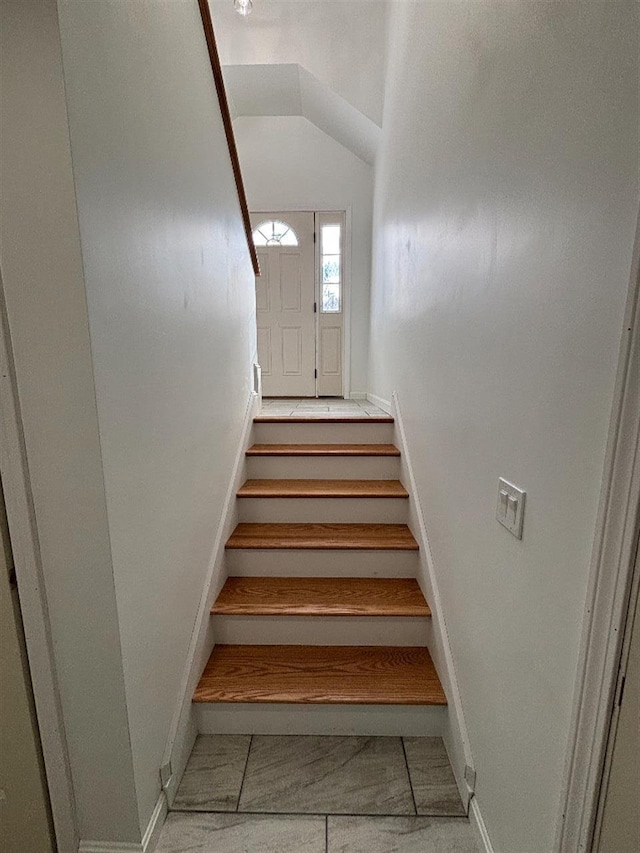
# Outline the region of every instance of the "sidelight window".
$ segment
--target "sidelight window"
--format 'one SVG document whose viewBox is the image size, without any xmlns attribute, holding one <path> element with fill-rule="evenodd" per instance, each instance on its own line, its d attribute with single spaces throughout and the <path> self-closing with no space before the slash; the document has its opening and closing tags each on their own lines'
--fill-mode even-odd
<svg viewBox="0 0 640 853">
<path fill-rule="evenodd" d="M 321 229 L 320 260 L 321 264 L 321 312 L 326 313 L 341 313 L 341 287 L 342 283 L 341 244 L 342 232 L 341 223 L 322 224 Z"/>
</svg>

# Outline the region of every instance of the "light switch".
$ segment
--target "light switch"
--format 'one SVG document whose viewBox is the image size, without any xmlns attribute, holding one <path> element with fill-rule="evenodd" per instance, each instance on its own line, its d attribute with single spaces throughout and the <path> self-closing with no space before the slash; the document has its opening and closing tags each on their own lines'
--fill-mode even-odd
<svg viewBox="0 0 640 853">
<path fill-rule="evenodd" d="M 500 477 L 498 487 L 498 497 L 496 513 L 496 519 L 517 538 L 521 540 L 522 536 L 526 492 L 520 489 L 502 478 Z"/>
</svg>

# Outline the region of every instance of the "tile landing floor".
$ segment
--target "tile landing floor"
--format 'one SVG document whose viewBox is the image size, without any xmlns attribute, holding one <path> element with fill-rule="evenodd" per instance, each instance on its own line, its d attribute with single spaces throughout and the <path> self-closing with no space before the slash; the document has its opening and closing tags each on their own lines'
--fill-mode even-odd
<svg viewBox="0 0 640 853">
<path fill-rule="evenodd" d="M 160 838 L 156 853 L 480 853 L 460 799 L 441 738 L 276 736 L 215 735 L 198 738 Z"/>
<path fill-rule="evenodd" d="M 386 412 L 366 400 L 355 400 L 339 398 L 273 398 L 263 397 L 261 414 L 270 416 L 287 418 L 292 416 L 317 417 L 356 417 L 365 419 L 371 417 L 387 416 Z"/>
</svg>

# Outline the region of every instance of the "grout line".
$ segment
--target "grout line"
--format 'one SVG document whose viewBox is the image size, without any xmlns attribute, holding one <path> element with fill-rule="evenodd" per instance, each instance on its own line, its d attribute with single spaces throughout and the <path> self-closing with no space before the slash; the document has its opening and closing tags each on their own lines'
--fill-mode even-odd
<svg viewBox="0 0 640 853">
<path fill-rule="evenodd" d="M 413 803 L 414 809 L 416 816 L 418 815 L 417 806 L 410 773 L 407 755 L 404 741 L 404 737 L 400 737 L 405 761 L 405 765 L 407 772 L 408 779 Z"/>
<path fill-rule="evenodd" d="M 249 759 L 252 746 L 253 742 L 254 735 L 252 734 L 250 738 L 250 741 L 244 768 L 242 780 L 238 796 L 236 808 L 236 813 L 239 813 L 239 808 L 241 796 L 243 789 L 246 776 Z"/>
</svg>

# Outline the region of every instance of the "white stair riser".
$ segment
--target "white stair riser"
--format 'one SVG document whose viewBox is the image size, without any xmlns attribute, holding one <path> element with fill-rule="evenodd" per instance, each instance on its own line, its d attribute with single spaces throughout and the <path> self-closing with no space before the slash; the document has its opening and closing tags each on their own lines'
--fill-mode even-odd
<svg viewBox="0 0 640 853">
<path fill-rule="evenodd" d="M 400 476 L 400 457 L 283 457 L 247 457 L 247 477 L 251 479 L 362 479 L 397 480 Z"/>
<path fill-rule="evenodd" d="M 215 642 L 230 645 L 270 645 L 383 646 L 427 646 L 429 617 L 409 617 L 267 616 L 237 616 L 217 615 L 212 617 Z"/>
<path fill-rule="evenodd" d="M 399 578 L 416 577 L 418 569 L 418 551 L 401 551 L 274 549 L 235 549 L 226 551 L 225 562 L 229 576 L 250 577 L 318 577 Z"/>
<path fill-rule="evenodd" d="M 198 732 L 204 734 L 327 735 L 398 736 L 440 737 L 444 734 L 448 709 L 444 706 L 301 704 L 257 703 L 195 703 L 195 710 Z"/>
<path fill-rule="evenodd" d="M 243 498 L 238 500 L 239 521 L 244 522 L 269 523 L 406 523 L 408 516 L 408 500 L 399 498 Z"/>
<path fill-rule="evenodd" d="M 370 423 L 363 419 L 363 423 L 292 423 L 288 422 L 278 423 L 254 423 L 254 443 L 267 444 L 299 444 L 303 443 L 320 444 L 370 444 L 393 443 L 393 424 L 380 423 Z"/>
</svg>

